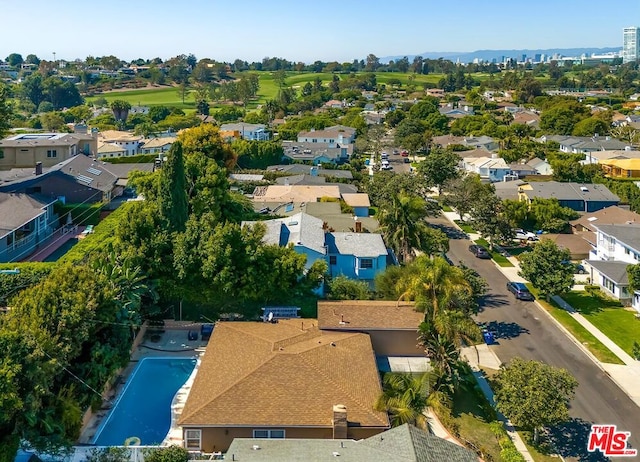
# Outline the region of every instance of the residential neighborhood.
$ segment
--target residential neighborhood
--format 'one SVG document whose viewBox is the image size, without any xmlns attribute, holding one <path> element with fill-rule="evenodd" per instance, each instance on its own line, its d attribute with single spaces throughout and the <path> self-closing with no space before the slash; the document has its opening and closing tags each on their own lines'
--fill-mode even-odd
<svg viewBox="0 0 640 462">
<path fill-rule="evenodd" d="M 192 460 L 275 461 L 295 460 L 490 461 L 604 460 L 636 455 L 640 440 L 640 265 L 640 85 L 638 27 L 620 27 L 623 48 L 608 52 L 501 52 L 500 57 L 367 56 L 333 61 L 212 57 L 191 53 L 162 58 L 98 56 L 88 49 L 84 57 L 22 55 L 14 39 L 0 66 L 0 346 L 0 461 L 185 462 Z M 237 36 L 230 50 L 245 41 Z"/>
</svg>

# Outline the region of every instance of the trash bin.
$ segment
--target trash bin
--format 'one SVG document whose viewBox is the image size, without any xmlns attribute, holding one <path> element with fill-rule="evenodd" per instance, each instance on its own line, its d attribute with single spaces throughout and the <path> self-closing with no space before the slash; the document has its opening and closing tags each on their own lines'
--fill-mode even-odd
<svg viewBox="0 0 640 462">
<path fill-rule="evenodd" d="M 188 334 L 188 340 L 190 341 L 194 341 L 198 340 L 198 332 L 196 331 L 189 331 Z"/>
</svg>

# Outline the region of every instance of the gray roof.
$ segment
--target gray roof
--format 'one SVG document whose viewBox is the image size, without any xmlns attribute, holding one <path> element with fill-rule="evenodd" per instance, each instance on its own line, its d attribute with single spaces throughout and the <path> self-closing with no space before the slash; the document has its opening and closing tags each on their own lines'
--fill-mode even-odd
<svg viewBox="0 0 640 462">
<path fill-rule="evenodd" d="M 255 131 L 260 129 L 265 130 L 267 125 L 261 124 L 252 124 L 241 122 L 236 123 L 227 123 L 220 126 L 220 131 Z"/>
<path fill-rule="evenodd" d="M 523 193 L 532 199 L 536 197 L 543 198 L 555 198 L 559 200 L 583 200 L 589 202 L 593 201 L 602 202 L 620 202 L 619 197 L 611 192 L 607 187 L 601 184 L 583 184 L 572 182 L 562 182 L 551 181 L 547 182 L 530 182 L 531 190 L 523 190 Z"/>
<path fill-rule="evenodd" d="M 130 173 L 134 171 L 152 172 L 154 167 L 154 163 L 117 163 L 101 162 L 95 161 L 96 165 L 100 165 L 97 168 L 105 170 L 120 179 L 124 178 L 128 178 Z"/>
<path fill-rule="evenodd" d="M 578 150 L 622 150 L 629 144 L 614 138 L 604 137 L 579 137 L 559 135 L 551 135 L 542 137 L 548 141 L 550 140 L 558 142 L 561 145 L 569 147 Z"/>
<path fill-rule="evenodd" d="M 227 452 L 227 459 L 235 458 L 235 460 L 245 462 L 274 462 L 278 461 L 301 462 L 319 462 L 340 460 L 344 462 L 384 461 L 391 462 L 440 462 L 445 461 L 476 462 L 480 459 L 471 451 L 412 426 L 405 424 L 359 441 L 343 439 L 256 439 L 235 438 Z M 260 449 L 253 449 L 256 444 Z"/>
<path fill-rule="evenodd" d="M 229 176 L 230 179 L 237 181 L 245 181 L 249 182 L 262 181 L 264 180 L 264 175 L 260 174 L 243 174 L 231 173 Z"/>
<path fill-rule="evenodd" d="M 619 285 L 629 285 L 627 270 L 626 270 L 629 263 L 624 262 L 612 261 L 589 260 L 586 262 L 602 274 L 615 283 Z"/>
<path fill-rule="evenodd" d="M 0 192 L 0 237 L 5 235 L 27 223 L 42 214 L 45 213 L 43 209 L 48 205 L 57 201 L 57 198 L 53 199 L 40 196 L 36 194 L 4 193 Z"/>
<path fill-rule="evenodd" d="M 267 168 L 268 171 L 280 171 L 293 174 L 310 174 L 311 170 L 314 167 L 304 164 L 293 164 L 289 165 L 274 165 Z M 319 168 L 316 167 L 318 176 L 332 176 L 338 178 L 352 179 L 353 177 L 351 170 L 338 170 Z"/>
<path fill-rule="evenodd" d="M 610 236 L 629 247 L 634 249 L 640 252 L 640 225 L 626 224 L 594 224 L 593 227 Z"/>
<path fill-rule="evenodd" d="M 302 212 L 282 219 L 260 221 L 268 228 L 262 242 L 269 244 L 273 244 L 284 246 L 291 244 L 308 248 L 322 254 L 326 254 L 325 243 L 325 233 L 323 227 L 323 221 L 310 215 Z M 253 225 L 258 222 L 243 222 L 243 225 Z"/>
<path fill-rule="evenodd" d="M 387 250 L 381 235 L 374 233 L 331 232 L 326 234 L 326 241 L 330 254 L 352 255 L 359 257 L 376 257 L 387 254 Z"/>
<path fill-rule="evenodd" d="M 338 231 L 345 231 L 354 230 L 355 226 L 353 216 L 349 214 L 342 213 L 339 202 L 312 202 L 305 204 L 305 212 L 320 219 L 327 223 L 328 227 Z M 362 224 L 364 229 L 370 232 L 376 231 L 379 227 L 378 221 L 372 216 L 368 217 L 359 217 L 359 220 Z"/>
<path fill-rule="evenodd" d="M 276 183 L 284 185 L 285 184 L 294 185 L 292 184 L 308 185 L 312 185 L 325 184 L 327 179 L 323 176 L 315 176 L 304 174 L 299 174 L 301 175 L 296 175 L 276 178 Z"/>
</svg>

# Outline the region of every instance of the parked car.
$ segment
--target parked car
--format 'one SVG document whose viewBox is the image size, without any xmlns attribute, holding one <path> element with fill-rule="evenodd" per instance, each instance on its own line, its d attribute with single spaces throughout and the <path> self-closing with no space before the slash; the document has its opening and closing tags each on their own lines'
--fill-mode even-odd
<svg viewBox="0 0 640 462">
<path fill-rule="evenodd" d="M 533 295 L 529 290 L 524 283 L 520 282 L 507 282 L 506 287 L 511 292 L 515 295 L 516 299 L 527 301 L 532 301 L 535 299 Z"/>
<path fill-rule="evenodd" d="M 410 163 L 410 159 L 407 157 L 406 156 L 403 160 L 404 163 Z"/>
<path fill-rule="evenodd" d="M 469 251 L 474 254 L 477 258 L 485 259 L 489 259 L 492 257 L 491 256 L 487 250 L 483 247 L 479 245 L 473 244 L 469 246 Z"/>
<path fill-rule="evenodd" d="M 514 231 L 515 235 L 515 239 L 519 240 L 523 240 L 536 241 L 539 239 L 537 235 L 535 233 L 521 229 L 515 229 Z"/>
<path fill-rule="evenodd" d="M 567 260 L 560 262 L 564 265 L 571 265 L 573 270 L 574 275 L 575 274 L 587 274 L 586 268 L 581 264 L 575 263 L 569 260 Z"/>
<path fill-rule="evenodd" d="M 409 155 L 407 151 L 403 150 L 401 153 L 401 156 L 404 157 L 408 157 Z"/>
</svg>

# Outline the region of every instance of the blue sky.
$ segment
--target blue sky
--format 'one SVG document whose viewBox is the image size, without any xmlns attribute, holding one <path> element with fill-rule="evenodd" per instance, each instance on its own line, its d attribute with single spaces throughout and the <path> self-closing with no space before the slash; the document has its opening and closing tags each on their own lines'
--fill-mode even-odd
<svg viewBox="0 0 640 462">
<path fill-rule="evenodd" d="M 98 2 L 71 0 L 32 0 L 3 2 L 0 32 L 0 59 L 13 52 L 25 55 L 33 53 L 44 59 L 71 59 L 112 54 L 124 60 L 159 57 L 165 59 L 182 53 L 228 61 L 238 58 L 254 62 L 270 55 L 297 61 L 350 61 L 373 53 L 379 57 L 420 53 L 428 51 L 472 51 L 480 49 L 531 49 L 589 47 L 622 47 L 622 27 L 640 24 L 640 2 L 633 0 L 618 2 L 613 7 L 605 2 L 592 0 L 459 0 L 455 1 L 411 0 L 403 1 L 371 0 L 109 0 Z"/>
</svg>

